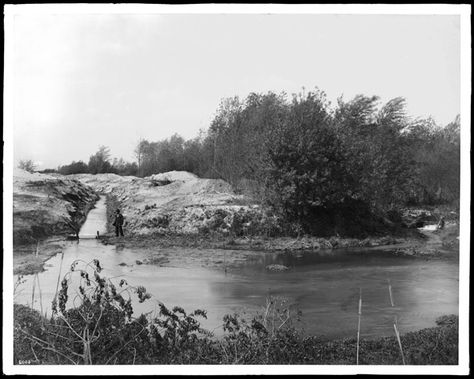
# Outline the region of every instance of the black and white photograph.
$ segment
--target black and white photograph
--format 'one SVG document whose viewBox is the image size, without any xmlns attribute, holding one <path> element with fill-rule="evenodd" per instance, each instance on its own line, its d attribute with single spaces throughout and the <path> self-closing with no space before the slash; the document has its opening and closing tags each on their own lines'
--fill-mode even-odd
<svg viewBox="0 0 474 379">
<path fill-rule="evenodd" d="M 471 50 L 471 6 L 467 4 L 322 4 L 35 4 L 4 5 L 3 220 L 3 374 L 37 375 L 175 375 L 470 374 L 469 337 Z"/>
</svg>

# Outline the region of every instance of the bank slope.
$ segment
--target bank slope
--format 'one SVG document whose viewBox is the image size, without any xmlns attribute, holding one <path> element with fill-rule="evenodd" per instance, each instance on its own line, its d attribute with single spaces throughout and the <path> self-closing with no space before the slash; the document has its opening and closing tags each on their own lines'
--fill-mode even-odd
<svg viewBox="0 0 474 379">
<path fill-rule="evenodd" d="M 235 214 L 244 215 L 259 214 L 260 210 L 250 199 L 242 195 L 236 194 L 227 182 L 217 179 L 202 179 L 190 173 L 181 171 L 173 171 L 144 178 L 120 176 L 113 174 L 99 174 L 95 175 L 85 174 L 73 175 L 74 178 L 108 196 L 110 208 L 120 207 L 125 217 L 125 229 L 128 234 L 141 235 L 147 235 L 155 233 L 196 234 L 208 231 L 216 231 L 224 234 L 229 233 L 235 222 Z"/>
<path fill-rule="evenodd" d="M 60 175 L 50 175 L 35 173 L 31 173 L 15 168 L 13 175 L 13 240 L 14 246 L 30 244 L 52 236 L 63 236 L 74 233 L 84 221 L 90 208 L 94 206 L 98 196 L 92 188 L 74 179 Z"/>
</svg>

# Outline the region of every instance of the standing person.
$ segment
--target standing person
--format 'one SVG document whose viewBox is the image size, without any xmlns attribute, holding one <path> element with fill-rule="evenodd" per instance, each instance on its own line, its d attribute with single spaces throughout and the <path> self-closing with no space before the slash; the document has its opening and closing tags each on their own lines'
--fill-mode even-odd
<svg viewBox="0 0 474 379">
<path fill-rule="evenodd" d="M 119 234 L 120 236 L 124 236 L 122 227 L 124 222 L 124 218 L 119 209 L 117 209 L 116 212 L 115 219 L 113 224 L 115 227 L 115 233 L 118 238 Z"/>
<path fill-rule="evenodd" d="M 438 226 L 437 224 L 437 229 L 444 229 L 445 225 L 445 220 L 444 216 L 442 216 L 439 221 Z"/>
</svg>

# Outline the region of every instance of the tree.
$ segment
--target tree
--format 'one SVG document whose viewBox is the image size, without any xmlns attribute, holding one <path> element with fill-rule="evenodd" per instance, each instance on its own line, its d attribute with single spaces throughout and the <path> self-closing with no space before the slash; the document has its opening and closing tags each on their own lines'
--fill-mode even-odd
<svg viewBox="0 0 474 379">
<path fill-rule="evenodd" d="M 64 175 L 87 173 L 89 172 L 89 168 L 87 164 L 86 164 L 82 161 L 73 161 L 71 164 L 62 166 L 59 167 L 58 172 Z"/>
<path fill-rule="evenodd" d="M 31 160 L 20 160 L 18 164 L 18 168 L 22 169 L 28 172 L 33 173 L 36 169 L 36 164 Z"/>
<path fill-rule="evenodd" d="M 184 160 L 184 147 L 185 139 L 176 133 L 170 137 L 169 142 L 170 166 L 165 171 L 178 170 L 184 170 L 185 163 Z"/>
<path fill-rule="evenodd" d="M 444 127 L 440 127 L 431 118 L 418 120 L 411 124 L 406 134 L 410 142 L 411 149 L 411 153 L 416 164 L 417 173 L 414 181 L 410 200 L 415 203 L 439 203 L 457 201 L 459 200 L 460 181 L 460 118 L 458 114 L 454 121 Z"/>
<path fill-rule="evenodd" d="M 280 209 L 287 220 L 298 224 L 305 230 L 311 230 L 315 219 L 321 214 L 333 209 L 343 202 L 348 195 L 347 180 L 348 175 L 346 171 L 344 157 L 341 151 L 340 142 L 334 128 L 331 127 L 331 120 L 324 93 L 317 91 L 309 93 L 305 96 L 294 96 L 289 112 L 288 118 L 285 122 L 274 128 L 269 146 L 269 154 L 271 166 L 266 184 L 271 190 L 269 201 Z"/>
<path fill-rule="evenodd" d="M 136 163 L 135 162 L 131 163 L 127 162 L 122 158 L 116 159 L 118 158 L 114 158 L 112 164 L 111 171 L 116 174 L 121 175 L 129 176 L 133 175 L 137 175 L 138 171 L 138 167 Z"/>
<path fill-rule="evenodd" d="M 110 161 L 110 149 L 105 146 L 100 146 L 98 151 L 90 157 L 88 166 L 89 168 L 89 172 L 93 174 L 110 172 L 111 166 Z"/>
<path fill-rule="evenodd" d="M 134 151 L 135 156 L 137 160 L 138 168 L 137 176 L 143 176 L 143 161 L 146 148 L 149 143 L 145 140 L 144 139 L 140 139 Z"/>
<path fill-rule="evenodd" d="M 392 99 L 378 110 L 378 97 L 368 97 L 359 95 L 347 103 L 339 99 L 334 118 L 334 124 L 341 142 L 342 151 L 345 156 L 352 197 L 367 203 L 373 211 L 384 211 L 395 208 L 403 204 L 408 194 L 410 181 L 414 173 L 414 164 L 409 147 L 409 142 L 404 132 L 408 126 L 408 121 L 405 114 L 405 100 L 401 98 Z"/>
</svg>

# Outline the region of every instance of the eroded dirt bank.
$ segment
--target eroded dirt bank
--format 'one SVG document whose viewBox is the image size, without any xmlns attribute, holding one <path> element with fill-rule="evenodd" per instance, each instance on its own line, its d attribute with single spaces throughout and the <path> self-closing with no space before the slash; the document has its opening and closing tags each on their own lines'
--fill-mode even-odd
<svg viewBox="0 0 474 379">
<path fill-rule="evenodd" d="M 258 205 L 254 204 L 250 198 L 235 193 L 227 182 L 217 179 L 202 179 L 190 173 L 181 171 L 174 171 L 166 173 L 159 174 L 144 178 L 130 177 L 124 177 L 113 174 L 102 174 L 94 175 L 86 174 L 71 176 L 92 187 L 97 191 L 107 195 L 112 217 L 115 207 L 120 207 L 125 219 L 125 227 L 128 235 L 143 236 L 154 234 L 195 235 L 215 232 L 225 235 L 229 234 L 232 228 L 236 226 L 237 216 L 241 218 L 249 218 L 256 217 L 261 213 Z M 240 222 L 239 228 L 244 228 L 250 226 Z"/>
<path fill-rule="evenodd" d="M 71 176 L 99 192 L 107 195 L 109 233 L 113 234 L 113 214 L 116 208 L 120 208 L 125 217 L 125 233 L 131 246 L 153 243 L 163 246 L 170 246 L 270 250 L 294 250 L 357 247 L 373 247 L 398 244 L 424 238 L 415 228 L 407 229 L 397 234 L 376 236 L 362 239 L 337 237 L 325 238 L 306 236 L 298 238 L 282 237 L 274 237 L 284 233 L 265 233 L 276 224 L 251 198 L 235 193 L 229 184 L 222 180 L 202 179 L 188 172 L 174 171 L 144 178 L 124 177 L 113 174 L 101 174 L 97 175 L 83 174 Z M 418 223 L 420 216 L 411 216 L 406 218 L 410 224 Z"/>
<path fill-rule="evenodd" d="M 395 254 L 427 257 L 448 256 L 457 251 L 459 230 L 455 214 L 450 214 L 444 230 L 421 230 L 420 226 L 429 224 L 434 225 L 440 216 L 438 210 L 407 209 L 402 218 L 403 228 L 399 228 L 389 235 L 381 235 L 360 239 L 339 237 L 323 238 L 311 236 L 304 236 L 296 238 L 286 237 L 266 237 L 261 231 L 273 221 L 267 219 L 262 209 L 249 198 L 235 193 L 229 184 L 221 180 L 201 179 L 188 172 L 174 171 L 144 178 L 124 177 L 112 174 L 89 175 L 85 174 L 72 176 L 98 191 L 107 195 L 109 235 L 104 239 L 104 243 L 111 243 L 130 248 L 166 248 L 181 247 L 214 249 L 281 251 L 352 248 L 392 250 Z M 113 212 L 120 207 L 125 217 L 125 239 L 116 239 L 113 235 Z"/>
<path fill-rule="evenodd" d="M 23 170 L 15 169 L 13 177 L 13 243 L 15 271 L 25 273 L 35 272 L 42 268 L 42 262 L 50 256 L 55 254 L 62 249 L 61 243 L 68 235 L 75 234 L 85 220 L 88 212 L 99 197 L 91 187 L 69 177 L 48 175 L 36 173 L 29 173 Z"/>
</svg>

